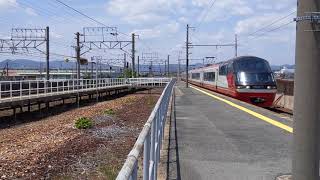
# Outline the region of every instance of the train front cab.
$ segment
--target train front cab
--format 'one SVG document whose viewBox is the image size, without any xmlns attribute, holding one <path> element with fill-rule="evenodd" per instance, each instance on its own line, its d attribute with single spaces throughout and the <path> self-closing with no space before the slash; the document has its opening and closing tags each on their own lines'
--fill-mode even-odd
<svg viewBox="0 0 320 180">
<path fill-rule="evenodd" d="M 231 73 L 233 74 L 234 78 L 234 83 L 236 92 L 235 93 L 235 97 L 241 100 L 258 106 L 265 107 L 271 107 L 274 101 L 277 89 L 276 82 L 268 62 L 263 59 L 255 57 L 247 57 L 233 61 L 232 66 L 233 68 Z"/>
</svg>

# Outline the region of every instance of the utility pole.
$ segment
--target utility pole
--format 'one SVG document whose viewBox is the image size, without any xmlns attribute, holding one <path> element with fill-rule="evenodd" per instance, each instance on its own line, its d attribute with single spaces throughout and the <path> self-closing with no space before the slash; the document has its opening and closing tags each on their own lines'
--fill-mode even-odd
<svg viewBox="0 0 320 180">
<path fill-rule="evenodd" d="M 135 35 L 136 34 L 132 33 L 132 76 L 131 74 L 132 78 L 134 78 L 135 70 Z"/>
<path fill-rule="evenodd" d="M 46 39 L 45 37 L 46 41 L 46 79 L 49 80 L 50 78 L 50 74 L 49 70 L 50 72 L 49 59 L 49 52 L 50 54 L 49 49 L 49 28 L 47 25 L 46 29 L 46 33 L 45 31 Z"/>
<path fill-rule="evenodd" d="M 153 64 L 151 60 L 150 62 L 149 71 L 149 77 L 152 77 L 153 72 L 152 68 Z"/>
<path fill-rule="evenodd" d="M 165 78 L 167 71 L 166 73 L 167 69 L 167 63 L 168 62 L 164 61 L 164 67 L 165 65 L 164 70 L 164 74 L 163 72 L 164 76 Z M 159 62 L 160 72 L 161 75 L 161 67 Z"/>
<path fill-rule="evenodd" d="M 77 68 L 77 78 L 79 81 L 80 77 L 80 34 L 78 31 L 76 34 L 76 46 L 75 50 L 76 48 L 76 52 Z"/>
<path fill-rule="evenodd" d="M 93 61 L 93 57 L 91 57 L 91 79 L 93 79 L 93 66 L 94 62 Z"/>
<path fill-rule="evenodd" d="M 170 59 L 170 55 L 168 55 L 167 60 L 167 75 L 169 78 L 170 75 L 170 71 L 169 73 L 170 68 L 169 70 L 170 66 L 169 63 Z"/>
<path fill-rule="evenodd" d="M 98 60 L 99 64 L 99 70 L 100 74 L 99 72 L 99 78 L 102 78 L 102 64 L 101 60 Z"/>
<path fill-rule="evenodd" d="M 140 69 L 139 68 L 140 65 L 139 62 L 140 59 L 138 55 L 137 58 L 137 77 L 139 78 Z"/>
<path fill-rule="evenodd" d="M 180 57 L 179 55 L 178 62 L 178 81 L 180 81 Z"/>
<path fill-rule="evenodd" d="M 6 75 L 8 79 L 9 73 L 9 62 L 7 60 L 6 65 Z M 0 88 L 1 88 L 1 87 L 0 86 Z"/>
<path fill-rule="evenodd" d="M 126 53 L 124 53 L 124 71 L 126 68 Z"/>
<path fill-rule="evenodd" d="M 189 82 L 188 83 L 189 77 L 188 79 L 189 73 L 188 74 L 189 64 L 189 24 L 187 24 L 186 40 L 186 88 L 188 88 L 188 84 Z"/>
<path fill-rule="evenodd" d="M 236 33 L 235 36 L 235 57 L 238 57 L 238 38 Z"/>
<path fill-rule="evenodd" d="M 320 19 L 319 15 L 320 11 L 320 2 L 317 0 L 298 0 L 298 17 L 294 19 L 297 23 L 296 40 L 296 64 L 294 93 L 294 111 L 293 140 L 294 138 L 292 169 L 294 180 L 299 180 L 303 179 L 310 180 L 319 180 L 320 141 L 320 112 L 319 114 L 320 100 L 319 92 L 320 86 L 320 81 L 319 77 L 320 69 Z"/>
</svg>

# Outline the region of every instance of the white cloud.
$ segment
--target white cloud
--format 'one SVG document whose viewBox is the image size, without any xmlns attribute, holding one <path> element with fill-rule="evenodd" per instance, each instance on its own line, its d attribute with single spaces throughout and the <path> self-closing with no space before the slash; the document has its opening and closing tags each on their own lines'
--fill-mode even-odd
<svg viewBox="0 0 320 180">
<path fill-rule="evenodd" d="M 264 14 L 257 16 L 249 17 L 249 18 L 238 21 L 238 22 L 235 28 L 235 32 L 238 34 L 249 34 L 254 32 L 268 25 L 273 22 L 280 17 L 283 17 L 287 14 L 279 13 L 274 13 L 270 14 Z M 293 17 L 289 17 L 285 19 L 282 19 L 284 20 L 278 22 L 271 27 L 276 27 L 286 22 L 288 22 L 293 19 L 291 18 Z"/>
<path fill-rule="evenodd" d="M 156 26 L 152 28 L 138 29 L 134 30 L 133 32 L 140 35 L 143 39 L 152 39 L 162 37 L 174 36 L 175 34 L 179 32 L 180 28 L 180 24 L 177 22 L 172 21 L 167 24 L 163 24 Z"/>
<path fill-rule="evenodd" d="M 58 39 L 62 39 L 64 36 L 61 34 L 57 33 L 53 31 L 50 32 L 50 36 L 52 36 L 54 38 Z"/>
<path fill-rule="evenodd" d="M 0 9 L 7 9 L 11 7 L 12 5 L 14 7 L 18 5 L 16 1 L 17 0 L 0 0 Z"/>
<path fill-rule="evenodd" d="M 267 0 L 269 1 L 261 0 L 257 0 L 259 1 L 255 3 L 256 5 L 256 9 L 260 10 L 269 11 L 274 11 L 272 12 L 283 10 L 287 11 L 288 9 L 292 9 L 292 7 L 296 7 L 296 1 L 288 0 Z"/>
<path fill-rule="evenodd" d="M 212 1 L 204 0 L 192 0 L 192 4 L 203 8 L 202 14 L 198 17 L 198 21 L 202 21 L 209 22 L 214 20 L 219 21 L 226 20 L 231 17 L 234 16 L 244 16 L 248 15 L 253 14 L 254 10 L 252 9 L 247 1 L 243 0 L 231 0 L 215 1 L 214 5 L 212 6 Z M 210 6 L 211 7 L 211 6 L 213 7 L 209 9 Z"/>
<path fill-rule="evenodd" d="M 38 14 L 33 10 L 35 9 L 30 8 L 26 8 L 25 11 L 28 15 L 33 16 L 38 16 Z"/>
<path fill-rule="evenodd" d="M 124 20 L 128 22 L 135 23 L 141 23 L 141 21 L 146 22 L 158 22 L 167 19 L 171 13 L 175 13 L 180 10 L 183 11 L 184 0 L 137 0 L 133 1 L 121 0 L 110 0 L 106 5 L 107 12 L 112 15 L 117 16 Z"/>
<path fill-rule="evenodd" d="M 184 23 L 188 22 L 188 18 L 187 18 L 183 16 L 178 19 L 178 20 L 183 23 Z"/>
<path fill-rule="evenodd" d="M 162 21 L 166 19 L 164 16 L 162 16 L 152 13 L 147 13 L 143 14 L 139 14 L 130 16 L 124 16 L 123 19 L 124 20 L 129 23 L 132 24 L 142 24 L 150 22 L 158 22 Z"/>
</svg>

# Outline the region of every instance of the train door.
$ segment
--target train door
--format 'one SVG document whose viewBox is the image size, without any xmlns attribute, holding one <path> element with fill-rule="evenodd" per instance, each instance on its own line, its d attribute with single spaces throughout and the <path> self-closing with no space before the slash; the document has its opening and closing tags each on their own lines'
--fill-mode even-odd
<svg viewBox="0 0 320 180">
<path fill-rule="evenodd" d="M 203 86 L 204 80 L 204 72 L 202 71 L 200 71 L 200 85 Z"/>
<path fill-rule="evenodd" d="M 225 65 L 221 65 L 219 68 L 218 77 L 217 83 L 217 87 L 228 88 L 227 73 L 227 64 L 223 64 Z"/>
<path fill-rule="evenodd" d="M 233 64 L 231 63 L 228 64 L 227 72 L 227 76 L 228 88 L 234 90 L 235 88 L 235 80 L 233 68 Z"/>
<path fill-rule="evenodd" d="M 215 73 L 214 82 L 215 89 L 217 89 L 218 75 L 218 70 L 215 70 L 214 73 Z"/>
<path fill-rule="evenodd" d="M 214 90 L 216 90 L 216 84 L 215 86 L 216 82 L 216 73 L 213 71 L 207 71 L 203 72 L 203 82 L 206 86 L 208 88 Z"/>
</svg>

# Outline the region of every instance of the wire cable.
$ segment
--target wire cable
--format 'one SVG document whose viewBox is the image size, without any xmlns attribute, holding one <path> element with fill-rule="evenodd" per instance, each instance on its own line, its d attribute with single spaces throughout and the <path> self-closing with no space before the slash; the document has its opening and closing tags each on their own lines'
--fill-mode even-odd
<svg viewBox="0 0 320 180">
<path fill-rule="evenodd" d="M 74 8 L 63 2 L 59 0 L 54 0 L 61 4 L 76 12 L 89 19 L 97 23 L 98 24 L 102 25 L 106 27 L 110 27 L 101 22 L 89 16 Z"/>
<path fill-rule="evenodd" d="M 269 27 L 270 27 L 278 22 L 279 22 L 287 18 L 297 12 L 296 10 L 292 12 L 287 15 L 284 16 L 279 18 L 280 19 L 276 19 L 276 20 L 271 22 L 271 23 L 267 25 L 262 27 L 263 28 L 260 28 L 257 30 L 247 35 L 247 36 L 251 36 L 259 32 L 268 28 Z"/>
</svg>

